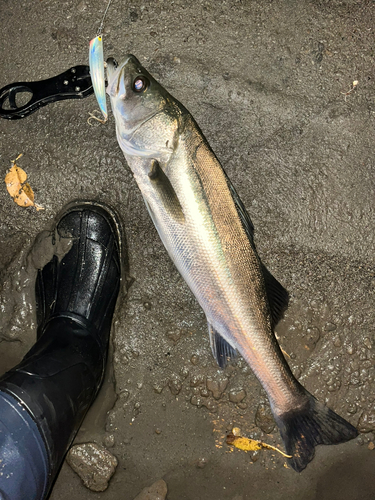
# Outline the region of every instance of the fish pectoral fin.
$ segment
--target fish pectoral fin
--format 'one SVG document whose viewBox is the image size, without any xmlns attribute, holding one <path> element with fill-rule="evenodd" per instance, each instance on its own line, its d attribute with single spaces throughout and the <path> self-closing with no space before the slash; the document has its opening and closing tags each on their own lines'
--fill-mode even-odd
<svg viewBox="0 0 375 500">
<path fill-rule="evenodd" d="M 161 203 L 168 214 L 177 222 L 182 223 L 186 220 L 178 197 L 170 181 L 157 160 L 153 159 L 151 162 L 151 167 L 148 174 L 152 187 L 157 193 Z"/>
<path fill-rule="evenodd" d="M 212 325 L 208 322 L 208 328 L 210 340 L 211 349 L 214 357 L 221 368 L 225 368 L 228 362 L 229 361 L 235 359 L 237 356 L 237 351 L 214 329 Z"/>
<path fill-rule="evenodd" d="M 262 272 L 264 279 L 266 290 L 267 295 L 270 308 L 271 318 L 272 327 L 275 327 L 282 317 L 284 313 L 288 306 L 289 296 L 287 291 L 279 282 L 268 270 L 263 264 L 261 264 Z"/>
</svg>

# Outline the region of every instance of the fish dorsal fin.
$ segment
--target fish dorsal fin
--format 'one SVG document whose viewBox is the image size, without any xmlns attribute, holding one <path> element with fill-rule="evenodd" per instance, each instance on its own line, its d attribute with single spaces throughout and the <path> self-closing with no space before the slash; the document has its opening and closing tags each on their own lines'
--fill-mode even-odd
<svg viewBox="0 0 375 500">
<path fill-rule="evenodd" d="M 224 172 L 228 187 L 235 205 L 237 212 L 241 222 L 242 226 L 245 231 L 248 238 L 254 250 L 256 250 L 254 240 L 254 226 L 248 213 L 242 201 L 236 191 L 225 171 Z"/>
<path fill-rule="evenodd" d="M 161 203 L 168 214 L 177 222 L 182 223 L 186 220 L 180 202 L 174 189 L 170 181 L 157 160 L 153 159 L 151 162 L 151 167 L 148 176 L 153 187 L 158 193 Z"/>
<path fill-rule="evenodd" d="M 214 357 L 221 368 L 225 368 L 229 360 L 235 359 L 237 355 L 237 351 L 214 329 L 212 325 L 208 321 L 208 328 L 210 340 L 211 349 Z"/>
<path fill-rule="evenodd" d="M 262 271 L 265 283 L 266 290 L 270 309 L 271 316 L 271 320 L 272 328 L 276 326 L 283 316 L 284 313 L 288 306 L 289 296 L 287 291 L 279 282 L 268 270 L 262 263 L 261 265 Z"/>
<path fill-rule="evenodd" d="M 283 287 L 261 262 L 261 267 L 263 275 L 270 308 L 271 315 L 272 327 L 275 327 L 282 317 L 288 305 L 289 297 L 288 293 L 284 287 Z M 255 252 L 256 252 L 256 249 L 254 241 L 254 226 L 244 205 L 230 181 L 230 179 L 226 176 L 228 186 L 237 210 L 238 215 L 241 221 L 242 225 Z"/>
</svg>

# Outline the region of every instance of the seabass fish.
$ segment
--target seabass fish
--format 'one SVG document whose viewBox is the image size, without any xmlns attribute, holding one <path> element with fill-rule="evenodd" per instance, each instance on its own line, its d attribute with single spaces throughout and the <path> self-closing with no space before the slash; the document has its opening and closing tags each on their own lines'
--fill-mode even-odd
<svg viewBox="0 0 375 500">
<path fill-rule="evenodd" d="M 257 253 L 253 237 L 253 225 L 244 206 L 227 176 L 190 113 L 175 99 L 145 70 L 134 56 L 128 55 L 120 66 L 112 58 L 107 61 L 108 83 L 107 89 L 116 123 L 117 139 L 139 187 L 153 222 L 171 258 L 206 314 L 212 351 L 221 367 L 238 351 L 249 364 L 267 393 L 275 420 L 280 430 L 291 465 L 297 472 L 302 470 L 313 459 L 315 445 L 338 443 L 352 439 L 357 435 L 357 430 L 349 423 L 313 397 L 294 377 L 274 336 L 273 329 L 287 305 L 288 294 L 278 281 L 263 266 Z"/>
</svg>

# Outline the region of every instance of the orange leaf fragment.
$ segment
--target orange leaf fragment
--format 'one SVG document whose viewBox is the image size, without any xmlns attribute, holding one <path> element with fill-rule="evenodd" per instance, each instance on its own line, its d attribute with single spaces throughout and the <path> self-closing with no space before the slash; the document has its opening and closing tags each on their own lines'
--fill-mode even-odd
<svg viewBox="0 0 375 500">
<path fill-rule="evenodd" d="M 249 438 L 243 437 L 232 432 L 232 433 L 228 434 L 226 440 L 227 444 L 228 444 L 244 451 L 256 451 L 262 449 L 270 449 L 276 451 L 282 455 L 287 458 L 292 458 L 292 456 L 286 454 L 279 449 L 273 446 L 260 441 L 251 439 Z"/>
<path fill-rule="evenodd" d="M 21 168 L 17 166 L 15 162 L 23 155 L 21 153 L 16 160 L 12 161 L 12 166 L 7 174 L 6 173 L 5 179 L 6 187 L 8 192 L 12 197 L 15 203 L 20 206 L 24 207 L 35 206 L 37 210 L 43 209 L 44 208 L 34 203 L 34 193 L 29 183 L 25 182 L 27 178 L 26 172 Z"/>
</svg>

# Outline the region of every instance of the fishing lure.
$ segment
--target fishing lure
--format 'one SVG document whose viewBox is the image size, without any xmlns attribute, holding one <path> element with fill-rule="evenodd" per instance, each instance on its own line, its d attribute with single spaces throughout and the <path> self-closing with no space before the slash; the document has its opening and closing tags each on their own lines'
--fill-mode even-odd
<svg viewBox="0 0 375 500">
<path fill-rule="evenodd" d="M 90 112 L 89 123 L 91 118 L 103 123 L 107 122 L 108 117 L 105 88 L 105 78 L 104 69 L 105 65 L 104 61 L 103 38 L 102 33 L 104 25 L 104 20 L 112 0 L 109 0 L 100 25 L 98 31 L 97 36 L 90 41 L 89 56 L 89 64 L 92 83 L 95 95 L 101 112 L 104 118 L 102 120 Z"/>
<path fill-rule="evenodd" d="M 104 62 L 103 41 L 102 35 L 99 35 L 90 41 L 89 58 L 90 73 L 94 91 L 100 110 L 103 115 L 104 119 L 102 120 L 90 113 L 90 118 L 93 118 L 103 123 L 107 121 L 108 117 L 107 108 L 105 88 Z"/>
</svg>

